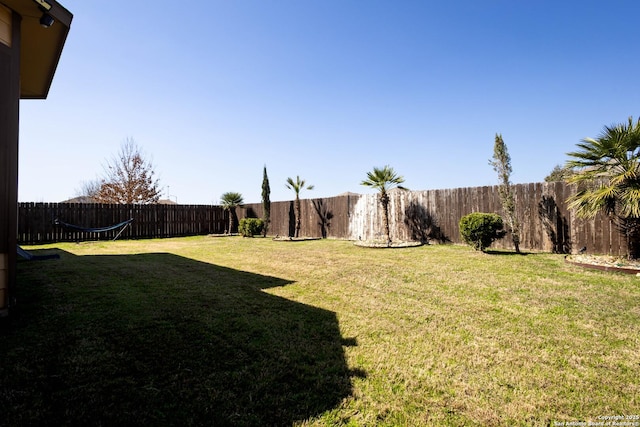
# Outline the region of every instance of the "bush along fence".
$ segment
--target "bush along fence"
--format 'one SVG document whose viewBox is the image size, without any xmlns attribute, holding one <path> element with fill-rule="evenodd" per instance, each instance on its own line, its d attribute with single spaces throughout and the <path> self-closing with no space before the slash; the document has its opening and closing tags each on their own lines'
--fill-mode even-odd
<svg viewBox="0 0 640 427">
<path fill-rule="evenodd" d="M 627 251 L 626 240 L 607 216 L 602 214 L 591 220 L 578 219 L 567 207 L 566 199 L 576 191 L 575 186 L 559 182 L 545 183 L 514 184 L 514 191 L 517 208 L 517 216 L 521 224 L 520 237 L 522 250 L 562 253 L 573 253 L 585 247 L 587 253 L 626 255 Z M 475 212 L 496 213 L 504 217 L 497 185 L 481 187 L 418 191 L 391 191 L 390 196 L 390 226 L 392 240 L 419 240 L 431 243 L 463 243 L 459 230 L 459 221 L 465 215 Z M 383 240 L 382 212 L 377 194 L 358 195 L 350 194 L 324 199 L 307 199 L 301 201 L 301 236 L 320 237 L 355 240 Z M 269 235 L 293 236 L 294 214 L 293 201 L 281 202 L 272 202 Z M 246 205 L 238 214 L 253 217 L 262 217 L 262 206 L 258 203 Z M 512 249 L 512 238 L 508 233 L 504 238 L 495 242 L 493 248 Z"/>
<path fill-rule="evenodd" d="M 166 205 L 162 204 L 142 205 L 108 204 L 54 203 L 20 203 L 18 218 L 18 244 L 29 244 L 50 243 L 63 241 L 110 240 L 116 237 L 120 239 L 158 238 L 223 233 L 228 222 L 227 216 L 220 206 L 200 205 Z"/>
<path fill-rule="evenodd" d="M 53 203 L 20 203 L 19 208 L 19 244 L 28 244 L 105 239 L 113 239 L 121 229 L 96 233 L 63 226 L 61 222 L 85 228 L 104 228 L 133 219 L 118 238 L 122 239 L 157 238 L 224 233 L 229 216 L 220 206 L 200 205 L 120 205 Z M 586 246 L 586 253 L 621 255 L 627 254 L 626 240 L 604 213 L 591 220 L 578 219 L 567 207 L 566 199 L 576 191 L 575 186 L 557 182 L 521 184 L 514 185 L 517 213 L 521 226 L 520 237 L 522 250 L 568 253 L 575 252 Z M 465 215 L 475 212 L 503 214 L 497 185 L 480 187 L 417 191 L 391 191 L 390 196 L 390 224 L 392 240 L 419 240 L 431 243 L 463 243 L 459 230 L 459 221 Z M 383 240 L 382 214 L 377 194 L 346 194 L 330 198 L 301 200 L 301 236 L 356 240 Z M 283 201 L 271 203 L 271 220 L 268 231 L 269 236 L 293 236 L 295 224 L 294 201 Z M 253 203 L 237 209 L 238 218 L 262 218 L 262 203 Z M 492 248 L 512 249 L 511 235 L 495 242 Z"/>
</svg>

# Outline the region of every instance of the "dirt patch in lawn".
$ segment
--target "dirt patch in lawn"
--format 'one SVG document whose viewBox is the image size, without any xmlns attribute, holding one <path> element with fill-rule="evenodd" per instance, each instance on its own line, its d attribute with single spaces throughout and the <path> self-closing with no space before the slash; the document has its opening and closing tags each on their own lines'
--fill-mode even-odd
<svg viewBox="0 0 640 427">
<path fill-rule="evenodd" d="M 357 241 L 353 244 L 360 247 L 375 248 L 405 248 L 421 246 L 422 244 L 421 242 L 413 241 L 393 241 L 389 244 L 388 242 L 380 241 Z"/>
<path fill-rule="evenodd" d="M 624 258 L 604 255 L 593 255 L 579 254 L 577 255 L 568 255 L 565 259 L 566 262 L 582 267 L 604 271 L 618 272 L 630 274 L 640 274 L 640 262 L 636 260 L 628 260 Z"/>
<path fill-rule="evenodd" d="M 321 240 L 321 238 L 319 237 L 297 237 L 281 236 L 277 236 L 272 239 L 275 241 L 297 242 L 304 241 Z"/>
</svg>

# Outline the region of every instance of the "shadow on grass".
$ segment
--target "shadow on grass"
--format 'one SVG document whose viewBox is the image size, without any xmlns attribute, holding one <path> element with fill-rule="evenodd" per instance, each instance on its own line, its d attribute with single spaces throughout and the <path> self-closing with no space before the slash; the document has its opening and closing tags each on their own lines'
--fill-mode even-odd
<svg viewBox="0 0 640 427">
<path fill-rule="evenodd" d="M 0 335 L 0 414 L 15 425 L 289 425 L 332 409 L 351 393 L 351 377 L 365 373 L 350 372 L 345 361 L 343 346 L 357 344 L 354 339 L 341 337 L 335 313 L 271 295 L 261 290 L 291 284 L 289 280 L 239 271 L 164 253 L 109 256 L 76 256 L 59 250 L 61 260 L 35 263 L 19 263 L 18 308 L 12 317 L 4 319 Z"/>
<path fill-rule="evenodd" d="M 483 251 L 487 254 L 492 255 L 506 255 L 523 256 L 532 255 L 535 253 L 527 252 L 522 252 L 524 251 L 519 252 L 503 250 L 487 250 Z"/>
</svg>

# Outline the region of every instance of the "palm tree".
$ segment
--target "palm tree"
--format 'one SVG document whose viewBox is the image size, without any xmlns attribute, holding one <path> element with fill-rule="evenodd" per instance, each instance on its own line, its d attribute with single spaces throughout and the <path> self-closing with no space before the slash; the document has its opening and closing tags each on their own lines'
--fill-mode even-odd
<svg viewBox="0 0 640 427">
<path fill-rule="evenodd" d="M 640 118 L 635 124 L 631 116 L 626 124 L 618 124 L 605 127 L 597 139 L 585 138 L 577 145 L 581 149 L 567 154 L 574 159 L 567 161 L 567 167 L 575 168 L 575 173 L 568 177 L 568 182 L 578 184 L 578 192 L 569 198 L 569 207 L 576 210 L 577 216 L 585 218 L 592 218 L 602 211 L 612 218 L 627 238 L 628 256 L 633 259 L 637 258 L 640 254 Z"/>
<path fill-rule="evenodd" d="M 221 203 L 224 210 L 229 211 L 229 223 L 228 234 L 231 234 L 234 227 L 234 223 L 235 211 L 236 207 L 243 205 L 243 198 L 241 193 L 235 192 L 225 192 L 221 197 Z"/>
<path fill-rule="evenodd" d="M 296 181 L 289 177 L 288 176 L 287 181 L 286 188 L 291 189 L 295 192 L 295 237 L 299 237 L 299 233 L 301 226 L 301 209 L 299 195 L 301 190 L 304 189 L 312 190 L 315 187 L 312 185 L 306 185 L 305 180 L 301 180 L 298 175 L 296 177 Z"/>
<path fill-rule="evenodd" d="M 384 228 L 388 247 L 391 243 L 389 224 L 389 198 L 388 191 L 393 188 L 396 188 L 406 190 L 406 188 L 399 185 L 404 182 L 404 178 L 396 173 L 393 168 L 387 165 L 382 168 L 373 167 L 373 172 L 367 172 L 367 179 L 362 181 L 361 185 L 371 187 L 378 190 L 380 194 L 380 199 L 383 209 Z"/>
</svg>

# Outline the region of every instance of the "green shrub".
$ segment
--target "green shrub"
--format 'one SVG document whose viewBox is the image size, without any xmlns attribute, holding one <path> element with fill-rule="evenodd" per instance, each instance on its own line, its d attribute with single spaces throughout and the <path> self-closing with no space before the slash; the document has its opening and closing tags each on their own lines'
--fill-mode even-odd
<svg viewBox="0 0 640 427">
<path fill-rule="evenodd" d="M 260 234 L 263 228 L 264 224 L 263 219 L 251 218 L 244 218 L 239 221 L 238 232 L 244 237 L 252 237 L 255 235 Z"/>
<path fill-rule="evenodd" d="M 491 245 L 494 241 L 504 237 L 506 233 L 503 229 L 503 222 L 501 217 L 494 213 L 472 213 L 461 217 L 459 224 L 460 234 L 464 241 L 475 249 L 483 251 Z"/>
</svg>

